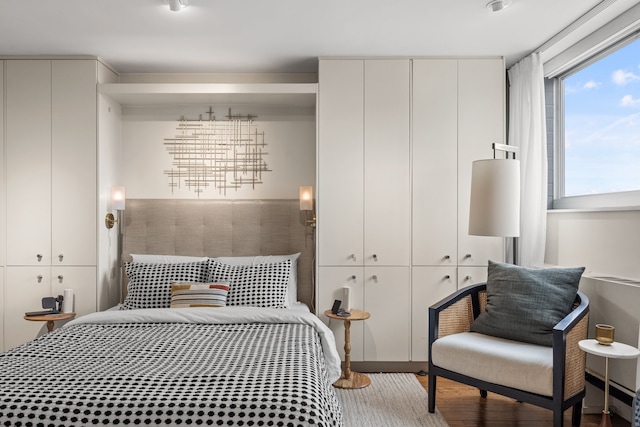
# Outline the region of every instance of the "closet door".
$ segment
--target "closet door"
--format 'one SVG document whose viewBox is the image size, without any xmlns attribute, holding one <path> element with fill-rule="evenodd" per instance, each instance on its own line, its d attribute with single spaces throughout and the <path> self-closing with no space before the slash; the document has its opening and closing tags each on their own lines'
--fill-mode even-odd
<svg viewBox="0 0 640 427">
<path fill-rule="evenodd" d="M 97 176 L 97 130 L 96 60 L 55 60 L 52 65 L 52 164 L 51 190 L 52 194 L 52 265 L 77 265 L 96 266 Z"/>
<path fill-rule="evenodd" d="M 344 322 L 330 319 L 323 315 L 324 311 L 331 308 L 334 300 L 343 300 L 343 286 L 350 286 L 351 307 L 361 309 L 365 308 L 363 284 L 363 267 L 320 267 L 318 279 L 319 285 L 318 310 L 317 314 L 333 331 L 337 348 L 342 360 L 344 360 Z M 362 321 L 352 321 L 350 327 L 351 361 L 363 361 L 364 329 L 369 319 Z"/>
<path fill-rule="evenodd" d="M 4 345 L 6 350 L 15 347 L 35 338 L 46 331 L 46 322 L 27 321 L 23 319 L 25 312 L 42 310 L 41 301 L 43 297 L 51 296 L 51 266 L 8 266 L 6 273 L 6 280 L 4 292 L 5 305 L 4 309 L 5 313 Z"/>
<path fill-rule="evenodd" d="M 363 164 L 364 147 L 363 124 L 364 105 L 363 107 L 364 64 L 362 60 L 321 60 L 319 66 L 320 81 L 318 118 L 319 124 L 318 164 L 318 215 L 317 230 L 319 254 L 318 259 L 319 266 L 344 266 L 363 265 L 363 181 L 364 177 Z"/>
<path fill-rule="evenodd" d="M 406 266 L 410 264 L 411 237 L 410 136 L 410 60 L 366 60 L 364 72 L 365 79 L 364 108 L 364 137 L 365 141 L 364 156 L 364 261 L 366 265 Z"/>
<path fill-rule="evenodd" d="M 505 143 L 504 111 L 505 107 L 505 68 L 502 58 L 498 59 L 459 59 L 458 106 L 458 219 L 458 264 L 465 266 L 487 266 L 488 260 L 504 260 L 504 238 L 498 237 L 470 236 L 468 232 L 472 161 L 493 158 L 492 143 Z"/>
<path fill-rule="evenodd" d="M 457 173 L 458 145 L 458 59 L 413 59 L 413 66 L 412 129 L 413 129 L 412 208 L 412 264 L 426 266 L 455 266 L 457 262 L 457 242 L 458 224 L 456 212 L 458 199 L 457 194 L 458 178 Z"/>
<path fill-rule="evenodd" d="M 435 267 L 421 266 L 414 266 L 412 269 L 412 320 L 411 335 L 412 339 L 411 358 L 412 361 L 428 361 L 428 311 L 430 306 L 452 294 L 457 291 L 456 266 Z"/>
<path fill-rule="evenodd" d="M 91 313 L 96 311 L 97 290 L 95 285 L 96 279 L 96 267 L 78 267 L 54 266 L 51 270 L 51 296 L 63 295 L 65 289 L 73 289 L 74 295 L 74 299 L 73 310 L 78 316 Z"/>
<path fill-rule="evenodd" d="M 404 267 L 365 267 L 364 282 L 364 304 L 365 310 L 371 313 L 371 317 L 364 321 L 364 361 L 408 361 L 410 354 L 410 332 L 411 328 L 410 301 L 410 283 L 409 266 Z"/>
<path fill-rule="evenodd" d="M 5 144 L 7 227 L 7 265 L 48 265 L 51 261 L 51 61 L 39 60 L 10 60 L 5 62 L 6 101 Z"/>
</svg>

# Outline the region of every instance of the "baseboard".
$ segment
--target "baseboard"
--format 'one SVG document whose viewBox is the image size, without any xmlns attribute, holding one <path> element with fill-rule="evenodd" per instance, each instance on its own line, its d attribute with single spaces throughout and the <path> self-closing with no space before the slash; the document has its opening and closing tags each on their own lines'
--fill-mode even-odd
<svg viewBox="0 0 640 427">
<path fill-rule="evenodd" d="M 351 371 L 367 373 L 388 372 L 409 372 L 418 373 L 422 372 L 426 374 L 428 367 L 428 362 L 355 362 L 351 361 Z"/>
</svg>

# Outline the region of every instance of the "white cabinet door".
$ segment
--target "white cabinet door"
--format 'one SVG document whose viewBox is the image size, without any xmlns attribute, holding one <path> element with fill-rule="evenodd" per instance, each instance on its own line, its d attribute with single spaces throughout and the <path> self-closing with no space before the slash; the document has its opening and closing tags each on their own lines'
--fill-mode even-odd
<svg viewBox="0 0 640 427">
<path fill-rule="evenodd" d="M 323 315 L 324 311 L 332 307 L 334 300 L 343 300 L 343 286 L 349 286 L 351 289 L 351 304 L 352 308 L 366 310 L 364 304 L 363 281 L 364 276 L 362 267 L 319 267 L 319 286 L 318 307 L 317 314 L 333 331 L 340 356 L 344 361 L 344 323 L 341 321 L 330 319 Z M 363 361 L 363 331 L 364 323 L 369 321 L 368 319 L 361 321 L 352 321 L 350 327 L 351 361 Z"/>
<path fill-rule="evenodd" d="M 52 162 L 52 224 L 52 265 L 96 265 L 97 177 L 97 137 L 96 60 L 55 60 L 52 65 Z"/>
<path fill-rule="evenodd" d="M 489 259 L 496 260 L 504 260 L 503 247 L 504 239 L 499 237 L 469 236 L 468 231 L 472 161 L 493 158 L 492 143 L 505 143 L 504 113 L 505 109 L 505 72 L 503 59 L 460 59 L 458 71 L 458 264 L 463 265 L 486 266 Z"/>
<path fill-rule="evenodd" d="M 74 299 L 73 310 L 78 316 L 91 313 L 96 311 L 97 303 L 96 284 L 96 267 L 78 267 L 52 266 L 51 296 L 64 295 L 64 289 L 73 289 Z"/>
<path fill-rule="evenodd" d="M 47 331 L 45 322 L 28 321 L 24 319 L 25 312 L 42 310 L 42 298 L 51 296 L 51 266 L 25 267 L 19 266 L 17 267 L 7 267 L 4 297 L 4 309 L 5 313 L 4 344 L 5 349 L 13 348 L 37 337 Z"/>
<path fill-rule="evenodd" d="M 457 291 L 456 267 L 429 267 L 419 266 L 412 268 L 412 314 L 411 335 L 412 339 L 411 358 L 412 361 L 428 361 L 428 309 L 432 305 Z"/>
<path fill-rule="evenodd" d="M 413 139 L 412 206 L 413 244 L 412 265 L 457 265 L 457 205 L 458 179 L 457 175 L 458 141 L 458 77 L 458 61 L 454 59 L 413 59 L 413 100 L 412 117 Z"/>
<path fill-rule="evenodd" d="M 364 288 L 364 309 L 371 314 L 370 318 L 364 321 L 364 361 L 408 361 L 410 354 L 410 332 L 411 328 L 410 299 L 410 285 L 409 266 L 404 267 L 365 267 Z"/>
<path fill-rule="evenodd" d="M 364 72 L 365 79 L 364 108 L 364 137 L 365 141 L 364 156 L 364 261 L 365 265 L 408 266 L 410 262 L 411 224 L 410 220 L 411 204 L 410 169 L 410 60 L 366 60 Z"/>
<path fill-rule="evenodd" d="M 7 249 L 7 265 L 49 265 L 51 260 L 51 61 L 21 60 L 10 60 L 5 63 L 6 100 L 5 137 Z"/>
<path fill-rule="evenodd" d="M 321 60 L 319 66 L 319 75 L 320 79 L 318 117 L 319 124 L 318 165 L 318 218 L 317 226 L 319 254 L 318 261 L 321 266 L 361 265 L 363 253 L 363 156 L 364 152 L 363 119 L 364 110 L 363 101 L 364 64 L 362 60 Z"/>
<path fill-rule="evenodd" d="M 468 286 L 480 283 L 486 282 L 487 278 L 488 268 L 487 266 L 480 266 L 474 267 L 466 266 L 458 267 L 458 290 Z"/>
</svg>

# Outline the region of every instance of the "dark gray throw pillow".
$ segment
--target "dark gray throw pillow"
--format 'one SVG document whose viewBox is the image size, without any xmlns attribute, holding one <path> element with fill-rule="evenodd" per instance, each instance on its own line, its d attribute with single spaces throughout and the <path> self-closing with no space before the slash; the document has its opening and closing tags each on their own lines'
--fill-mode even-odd
<svg viewBox="0 0 640 427">
<path fill-rule="evenodd" d="M 571 311 L 584 267 L 574 268 L 559 268 L 533 269 L 520 266 L 489 261 L 487 284 L 487 301 L 486 310 L 478 316 L 471 326 L 471 331 L 504 338 L 546 346 L 552 346 L 552 328 Z"/>
</svg>

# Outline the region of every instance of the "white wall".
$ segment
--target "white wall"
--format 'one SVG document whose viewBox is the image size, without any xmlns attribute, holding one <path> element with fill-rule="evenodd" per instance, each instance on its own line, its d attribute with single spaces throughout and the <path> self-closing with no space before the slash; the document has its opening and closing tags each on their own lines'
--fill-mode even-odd
<svg viewBox="0 0 640 427">
<path fill-rule="evenodd" d="M 249 186 L 236 190 L 227 190 L 226 197 L 210 186 L 199 198 L 214 199 L 297 199 L 299 185 L 315 185 L 315 151 L 316 131 L 314 107 L 291 107 L 239 106 L 232 109 L 232 114 L 250 114 L 259 116 L 254 120 L 259 130 L 265 132 L 266 153 L 265 159 L 271 172 L 263 173 L 263 184 L 257 185 L 255 191 Z M 211 107 L 203 106 L 124 107 L 122 115 L 123 163 L 123 182 L 126 186 L 127 198 L 166 199 L 198 199 L 198 194 L 185 188 L 171 190 L 168 178 L 165 171 L 171 168 L 172 157 L 164 145 L 164 139 L 174 137 L 177 133 L 176 127 L 181 116 L 191 119 L 196 119 Z M 212 105 L 218 121 L 228 113 L 228 106 Z"/>
<path fill-rule="evenodd" d="M 121 105 L 99 94 L 98 101 L 99 126 L 98 133 L 98 156 L 99 160 L 98 169 L 98 262 L 97 281 L 98 285 L 97 300 L 99 310 L 104 310 L 117 304 L 120 300 L 120 288 L 118 282 L 119 270 L 117 264 L 117 252 L 118 246 L 117 227 L 108 230 L 104 224 L 105 213 L 111 212 L 110 190 L 112 186 L 121 184 L 121 175 L 120 168 L 122 155 L 121 146 Z"/>
<path fill-rule="evenodd" d="M 601 211 L 586 212 L 557 210 L 549 212 L 547 216 L 547 226 L 546 263 L 565 266 L 586 266 L 586 273 L 603 274 L 625 278 L 640 279 L 640 211 L 634 210 L 605 212 Z M 640 307 L 640 294 L 638 304 Z"/>
</svg>

